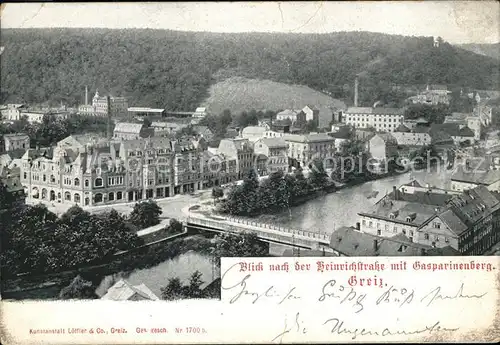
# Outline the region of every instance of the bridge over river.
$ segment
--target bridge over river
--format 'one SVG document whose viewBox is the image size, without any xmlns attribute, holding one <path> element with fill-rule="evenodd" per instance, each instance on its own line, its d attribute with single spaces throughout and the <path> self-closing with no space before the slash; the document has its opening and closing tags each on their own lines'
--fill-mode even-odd
<svg viewBox="0 0 500 345">
<path fill-rule="evenodd" d="M 273 243 L 296 248 L 331 251 L 329 246 L 330 240 L 330 234 L 323 232 L 314 232 L 289 228 L 274 224 L 269 224 L 241 218 L 229 217 L 212 217 L 196 216 L 190 215 L 186 221 L 186 225 L 189 231 L 199 231 L 238 233 L 250 232 L 255 233 L 263 242 Z"/>
</svg>

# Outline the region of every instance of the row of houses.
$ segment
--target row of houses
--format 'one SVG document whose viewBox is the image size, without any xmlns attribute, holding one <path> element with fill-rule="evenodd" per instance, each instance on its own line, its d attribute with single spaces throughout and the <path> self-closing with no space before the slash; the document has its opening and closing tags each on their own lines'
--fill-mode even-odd
<svg viewBox="0 0 500 345">
<path fill-rule="evenodd" d="M 356 226 L 338 229 L 332 236 L 331 247 L 338 255 L 349 256 L 393 255 L 481 255 L 500 240 L 500 194 L 489 190 L 484 186 L 478 186 L 461 192 L 422 186 L 415 180 L 398 188 L 394 187 L 392 192 L 385 195 L 370 209 L 359 212 Z"/>
</svg>

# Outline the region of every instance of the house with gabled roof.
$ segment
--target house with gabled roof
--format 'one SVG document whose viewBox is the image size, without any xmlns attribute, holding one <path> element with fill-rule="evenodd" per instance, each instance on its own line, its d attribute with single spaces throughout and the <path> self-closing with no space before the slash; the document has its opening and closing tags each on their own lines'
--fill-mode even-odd
<svg viewBox="0 0 500 345">
<path fill-rule="evenodd" d="M 161 299 L 153 293 L 145 284 L 133 285 L 129 283 L 123 279 L 121 279 L 109 288 L 106 294 L 101 297 L 102 300 L 125 301 L 146 301 L 148 300 L 153 301 Z"/>
</svg>

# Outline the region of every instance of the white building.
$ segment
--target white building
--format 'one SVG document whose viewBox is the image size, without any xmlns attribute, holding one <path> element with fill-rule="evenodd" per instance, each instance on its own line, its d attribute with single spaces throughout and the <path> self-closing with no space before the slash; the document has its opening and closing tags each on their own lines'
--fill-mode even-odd
<svg viewBox="0 0 500 345">
<path fill-rule="evenodd" d="M 208 114 L 207 109 L 206 107 L 198 107 L 192 115 L 192 117 L 197 118 L 202 118 L 206 116 Z"/>
<path fill-rule="evenodd" d="M 250 140 L 252 142 L 254 142 L 262 138 L 274 138 L 283 137 L 284 133 L 269 130 L 265 127 L 257 126 L 248 126 L 243 129 L 240 134 L 242 138 Z"/>
<path fill-rule="evenodd" d="M 17 121 L 21 119 L 21 111 L 26 107 L 22 104 L 8 104 L 6 108 L 1 110 L 2 119 L 12 121 Z"/>
<path fill-rule="evenodd" d="M 403 109 L 395 108 L 385 108 L 377 107 L 379 108 L 365 107 L 351 107 L 342 113 L 343 122 L 349 125 L 351 125 L 357 128 L 373 128 L 378 131 L 393 132 L 397 129 L 399 125 L 403 123 L 404 119 L 404 113 Z"/>
</svg>

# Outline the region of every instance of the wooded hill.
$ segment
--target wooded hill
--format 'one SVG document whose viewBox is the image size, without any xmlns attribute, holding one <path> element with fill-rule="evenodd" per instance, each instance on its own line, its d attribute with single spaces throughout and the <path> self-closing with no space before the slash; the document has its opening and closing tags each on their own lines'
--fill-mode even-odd
<svg viewBox="0 0 500 345">
<path fill-rule="evenodd" d="M 499 60 L 479 55 L 444 43 L 438 48 L 433 47 L 433 37 L 410 37 L 363 32 L 345 32 L 326 34 L 268 34 L 262 33 L 240 34 L 183 32 L 163 30 L 133 29 L 121 30 L 97 29 L 1 29 L 1 45 L 5 48 L 1 56 L 1 103 L 17 102 L 38 103 L 46 101 L 74 105 L 83 103 L 85 85 L 89 86 L 92 94 L 96 89 L 116 95 L 128 96 L 130 106 L 147 106 L 188 111 L 194 110 L 205 98 L 211 84 L 226 77 L 237 76 L 295 84 L 307 85 L 313 89 L 328 92 L 332 97 L 351 100 L 353 82 L 356 74 L 360 75 L 360 105 L 370 105 L 378 99 L 391 104 L 392 84 L 422 84 L 429 83 L 466 86 L 481 89 L 499 89 Z"/>
<path fill-rule="evenodd" d="M 473 43 L 469 44 L 463 44 L 457 46 L 463 49 L 468 50 L 477 54 L 488 56 L 496 59 L 500 59 L 500 41 L 499 43 L 489 44 L 477 44 Z"/>
</svg>

